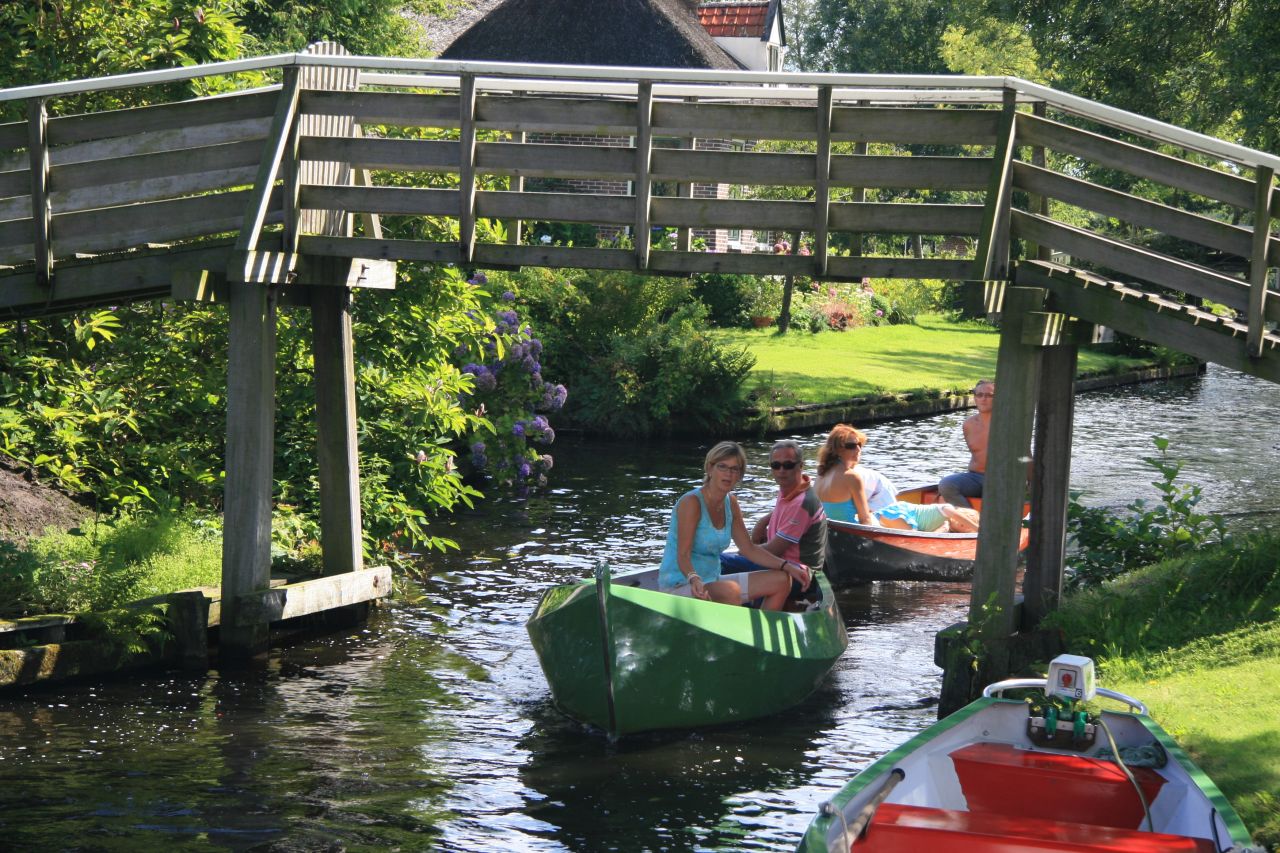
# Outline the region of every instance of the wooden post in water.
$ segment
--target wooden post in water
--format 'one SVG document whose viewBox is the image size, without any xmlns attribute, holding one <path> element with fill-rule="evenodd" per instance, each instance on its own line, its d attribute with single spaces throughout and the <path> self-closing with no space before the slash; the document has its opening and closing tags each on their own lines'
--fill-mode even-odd
<svg viewBox="0 0 1280 853">
<path fill-rule="evenodd" d="M 1014 630 L 1014 595 L 1025 490 L 1040 362 L 1036 346 L 1023 342 L 1023 329 L 1028 312 L 1040 310 L 1047 299 L 1047 292 L 1037 288 L 1008 287 L 1003 300 L 994 403 L 984 488 L 982 517 L 972 587 L 969 622 L 988 640 L 1007 638 Z"/>
<path fill-rule="evenodd" d="M 313 287 L 310 300 L 313 328 L 314 387 L 316 396 L 317 452 L 323 571 L 326 576 L 342 574 L 363 569 L 362 522 L 360 503 L 354 357 L 351 310 L 352 288 L 335 285 Z M 306 210 L 297 218 L 301 232 L 348 238 L 353 232 L 351 216 L 343 210 Z M 358 70 L 351 68 L 305 68 L 301 74 L 301 88 L 321 88 L 354 92 L 358 87 Z M 351 116 L 302 115 L 299 120 L 303 133 L 342 138 L 360 135 Z M 300 179 L 303 184 L 352 184 L 354 174 L 348 163 L 309 161 L 302 165 Z M 307 52 L 340 56 L 347 51 L 336 43 L 324 42 L 311 45 Z M 298 235 L 289 235 L 295 243 Z"/>
<path fill-rule="evenodd" d="M 1036 415 L 1031 492 L 1030 536 L 1024 580 L 1023 629 L 1033 629 L 1042 618 L 1058 606 L 1061 594 L 1066 542 L 1066 529 L 1074 407 L 1075 374 L 1078 361 L 1078 347 L 1073 341 L 1044 347 L 1041 353 L 1041 375 Z"/>
</svg>

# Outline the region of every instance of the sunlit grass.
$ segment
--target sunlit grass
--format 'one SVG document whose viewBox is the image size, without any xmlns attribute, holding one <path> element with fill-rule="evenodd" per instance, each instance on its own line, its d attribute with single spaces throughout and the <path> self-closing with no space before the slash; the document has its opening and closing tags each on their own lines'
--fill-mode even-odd
<svg viewBox="0 0 1280 853">
<path fill-rule="evenodd" d="M 1214 780 L 1240 814 L 1258 842 L 1280 848 L 1280 702 L 1280 558 L 1280 537 L 1262 535 L 1239 540 L 1229 546 L 1169 561 L 1128 574 L 1099 588 L 1069 596 L 1051 623 L 1063 630 L 1069 651 L 1098 657 L 1102 685 L 1144 700 L 1155 718 Z"/>
<path fill-rule="evenodd" d="M 747 330 L 715 330 L 713 334 L 720 343 L 747 347 L 758 360 L 746 383 L 748 392 L 763 386 L 774 405 L 838 401 L 872 394 L 920 392 L 937 393 L 970 389 L 978 378 L 994 376 L 999 334 L 991 325 L 972 321 L 950 321 L 938 315 L 922 315 L 917 325 L 865 327 L 843 331 L 825 331 L 815 334 L 798 328 L 780 336 L 775 329 Z M 1085 372 L 1143 366 L 1142 360 L 1081 350 L 1080 371 Z"/>
</svg>

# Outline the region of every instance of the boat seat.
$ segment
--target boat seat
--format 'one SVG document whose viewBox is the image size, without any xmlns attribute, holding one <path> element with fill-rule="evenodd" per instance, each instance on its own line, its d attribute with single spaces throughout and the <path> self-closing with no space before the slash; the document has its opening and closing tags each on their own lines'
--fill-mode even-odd
<svg viewBox="0 0 1280 853">
<path fill-rule="evenodd" d="M 944 851 L 948 853 L 1031 853 L 1035 851 L 1059 851 L 1063 853 L 1218 853 L 1212 840 L 1071 822 L 885 803 L 880 806 L 865 835 L 852 845 L 850 853 L 920 853 L 924 851 Z"/>
<path fill-rule="evenodd" d="M 969 811 L 997 813 L 1015 817 L 1077 822 L 1128 829 L 1138 829 L 1145 818 L 1142 803 L 1128 778 L 1115 763 L 1078 754 L 1023 749 L 996 743 L 972 743 L 950 753 Z M 1154 801 L 1166 780 L 1150 768 L 1131 768 L 1149 804 Z"/>
</svg>

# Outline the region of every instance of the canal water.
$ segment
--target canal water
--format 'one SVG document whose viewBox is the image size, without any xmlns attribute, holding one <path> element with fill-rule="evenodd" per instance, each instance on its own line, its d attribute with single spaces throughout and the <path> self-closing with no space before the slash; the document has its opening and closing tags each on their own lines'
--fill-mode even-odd
<svg viewBox="0 0 1280 853">
<path fill-rule="evenodd" d="M 457 540 L 461 550 L 432 560 L 433 572 L 360 629 L 276 650 L 259 669 L 193 676 L 161 674 L 0 699 L 0 850 L 408 850 L 489 851 L 792 850 L 817 807 L 859 769 L 933 720 L 940 672 L 932 664 L 933 635 L 964 614 L 968 591 L 960 584 L 877 584 L 845 592 L 839 600 L 850 635 L 850 647 L 820 691 L 791 712 L 761 721 L 711 730 L 639 736 L 613 743 L 556 712 L 523 626 L 542 589 L 587 574 L 598 559 L 621 571 L 651 566 L 664 540 L 667 514 L 676 497 L 697 482 L 705 445 L 570 442 L 561 438 L 550 493 L 527 501 L 497 500 L 450 519 L 440 532 Z M 1248 527 L 1270 523 L 1280 490 L 1267 473 L 1280 440 L 1272 425 L 1280 389 L 1215 368 L 1205 377 L 1085 394 L 1079 399 L 1072 481 L 1090 503 L 1122 505 L 1135 497 L 1155 498 L 1152 473 L 1142 462 L 1156 433 L 1170 437 L 1172 454 L 1187 459 L 1185 478 L 1205 487 L 1205 505 Z M 868 461 L 903 484 L 931 479 L 965 464 L 958 414 L 869 426 Z M 771 504 L 774 489 L 765 467 L 770 441 L 749 442 L 750 473 L 739 494 L 750 518 Z M 799 435 L 805 448 L 817 449 L 821 435 Z"/>
</svg>

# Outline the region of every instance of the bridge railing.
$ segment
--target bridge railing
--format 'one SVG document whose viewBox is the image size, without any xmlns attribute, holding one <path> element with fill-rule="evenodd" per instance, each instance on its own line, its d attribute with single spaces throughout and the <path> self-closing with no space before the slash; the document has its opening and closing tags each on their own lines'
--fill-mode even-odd
<svg viewBox="0 0 1280 853">
<path fill-rule="evenodd" d="M 253 192 L 259 163 L 281 144 L 268 136 L 280 113 L 280 88 L 80 115 L 57 115 L 60 100 L 114 87 L 161 87 L 207 75 L 307 67 L 361 71 L 354 92 L 304 88 L 280 132 L 291 135 L 263 211 L 263 225 L 301 221 L 300 254 L 511 266 L 527 264 L 681 273 L 713 271 L 858 279 L 863 276 L 1004 279 L 1018 255 L 1067 257 L 1070 263 L 1213 301 L 1248 315 L 1257 335 L 1280 311 L 1266 300 L 1267 269 L 1280 258 L 1269 225 L 1280 204 L 1271 189 L 1278 158 L 1014 79 L 883 75 L 817 75 L 540 66 L 300 54 L 2 91 L 0 101 L 25 101 L 28 119 L 0 126 L 0 266 L 0 311 L 155 296 L 167 292 L 158 261 L 142 273 L 105 277 L 84 271 L 105 259 L 142 261 L 159 252 L 187 251 L 197 267 L 238 233 Z M 485 220 L 587 224 L 643 235 L 626 249 L 487 242 Z M 735 229 L 769 236 L 800 234 L 813 251 L 807 255 L 695 251 L 690 236 L 700 230 Z M 380 233 L 377 217 L 423 218 L 448 225 L 447 237 L 430 240 Z M 354 235 L 306 233 L 307 212 L 365 213 Z M 307 183 L 319 163 L 343 163 L 341 182 Z M 322 117 L 357 131 L 326 135 Z M 647 235 L 667 228 L 675 238 L 653 246 Z"/>
</svg>

